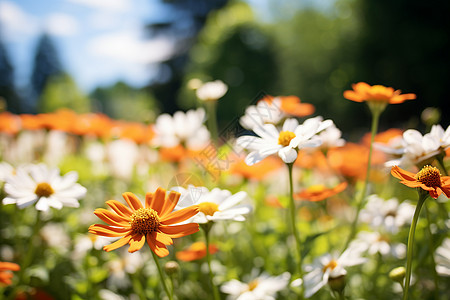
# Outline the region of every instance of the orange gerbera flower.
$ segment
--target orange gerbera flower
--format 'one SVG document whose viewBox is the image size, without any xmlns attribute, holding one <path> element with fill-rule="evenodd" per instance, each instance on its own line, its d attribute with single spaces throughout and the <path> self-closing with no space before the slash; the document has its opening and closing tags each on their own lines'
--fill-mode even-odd
<svg viewBox="0 0 450 300">
<path fill-rule="evenodd" d="M 377 85 L 371 86 L 364 82 L 360 82 L 352 85 L 353 90 L 349 90 L 345 91 L 343 95 L 346 99 L 351 100 L 357 102 L 362 102 L 366 101 L 371 102 L 379 102 L 393 104 L 398 104 L 403 102 L 407 100 L 411 100 L 416 99 L 416 95 L 412 93 L 406 94 L 401 94 L 401 90 L 395 90 L 391 87 L 386 87 L 381 85 Z"/>
<path fill-rule="evenodd" d="M 305 200 L 314 202 L 323 200 L 330 197 L 335 195 L 343 191 L 347 186 L 347 182 L 343 182 L 339 184 L 332 188 L 328 188 L 323 185 L 314 185 L 309 187 L 301 192 L 298 193 L 293 196 L 297 200 Z"/>
<path fill-rule="evenodd" d="M 409 187 L 416 188 L 420 188 L 428 192 L 431 197 L 436 199 L 439 195 L 443 193 L 450 199 L 450 176 L 442 176 L 437 168 L 429 165 L 425 166 L 416 174 L 406 171 L 402 169 L 397 166 L 392 167 L 391 174 L 395 177 L 401 180 L 400 182 L 405 185 Z"/>
<path fill-rule="evenodd" d="M 263 179 L 267 175 L 272 172 L 279 169 L 284 165 L 281 160 L 275 157 L 270 156 L 263 160 L 251 166 L 247 165 L 244 159 L 237 156 L 229 157 L 232 162 L 230 166 L 230 171 L 231 173 L 240 175 L 245 178 L 259 180 Z"/>
<path fill-rule="evenodd" d="M 196 242 L 192 244 L 188 247 L 188 248 L 182 251 L 177 252 L 176 255 L 177 259 L 178 259 L 182 261 L 192 261 L 201 259 L 206 256 L 206 244 L 203 242 Z M 216 245 L 210 244 L 209 246 L 209 250 L 210 254 L 214 254 L 218 251 L 218 247 Z"/>
<path fill-rule="evenodd" d="M 117 237 L 123 237 L 112 244 L 104 246 L 104 251 L 110 251 L 129 244 L 128 252 L 134 252 L 142 248 L 146 239 L 152 251 L 160 257 L 168 256 L 169 252 L 165 246 L 173 244 L 172 238 L 177 238 L 192 234 L 199 230 L 198 224 L 194 223 L 179 225 L 173 225 L 186 220 L 197 214 L 199 210 L 198 205 L 192 206 L 173 212 L 174 207 L 176 206 L 180 197 L 180 193 L 171 191 L 167 196 L 165 189 L 159 188 L 153 193 L 147 193 L 145 199 L 145 208 L 141 202 L 133 193 L 127 192 L 122 195 L 130 208 L 115 200 L 110 200 L 105 203 L 115 212 L 100 208 L 93 211 L 99 218 L 110 225 L 94 224 L 89 227 L 89 232 L 100 236 Z"/>
<path fill-rule="evenodd" d="M 10 285 L 12 282 L 11 277 L 12 279 L 13 275 L 10 271 L 16 271 L 20 270 L 20 266 L 17 264 L 9 262 L 0 262 L 0 283 L 7 285 Z"/>
<path fill-rule="evenodd" d="M 21 124 L 20 119 L 18 116 L 8 112 L 2 112 L 4 113 L 0 113 L 0 132 L 4 132 L 8 134 L 13 135 L 17 134 L 20 130 L 21 128 Z"/>
<path fill-rule="evenodd" d="M 310 115 L 314 113 L 315 108 L 312 104 L 306 103 L 301 103 L 300 97 L 294 96 L 281 96 L 275 97 L 271 96 L 267 96 L 259 101 L 265 101 L 271 105 L 276 99 L 280 101 L 280 110 L 289 115 L 293 116 L 302 117 Z"/>
</svg>

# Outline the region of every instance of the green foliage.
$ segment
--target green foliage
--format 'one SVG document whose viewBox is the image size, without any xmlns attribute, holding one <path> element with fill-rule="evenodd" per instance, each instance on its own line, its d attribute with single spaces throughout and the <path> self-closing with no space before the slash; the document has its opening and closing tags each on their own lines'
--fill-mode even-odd
<svg viewBox="0 0 450 300">
<path fill-rule="evenodd" d="M 39 112 L 53 112 L 62 108 L 68 108 L 78 113 L 85 113 L 90 111 L 90 100 L 80 91 L 72 77 L 67 74 L 64 74 L 59 76 L 51 77 L 46 85 L 40 98 L 38 108 Z"/>
<path fill-rule="evenodd" d="M 142 88 L 134 88 L 122 82 L 117 82 L 116 84 L 106 88 L 98 88 L 92 92 L 91 97 L 93 99 L 96 110 L 103 112 L 113 118 L 139 122 L 153 122 L 159 112 L 156 102 L 149 90 Z"/>
</svg>

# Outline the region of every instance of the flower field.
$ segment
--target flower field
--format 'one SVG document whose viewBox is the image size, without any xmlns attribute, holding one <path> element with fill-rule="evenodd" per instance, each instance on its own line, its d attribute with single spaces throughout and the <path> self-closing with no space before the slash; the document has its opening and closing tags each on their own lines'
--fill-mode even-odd
<svg viewBox="0 0 450 300">
<path fill-rule="evenodd" d="M 407 101 L 419 101 L 414 94 L 379 85 L 371 86 L 360 81 L 344 92 L 341 100 L 371 111 L 365 134 L 360 140 L 347 140 L 332 120 L 315 115 L 315 107 L 295 96 L 264 96 L 253 103 L 225 129 L 219 130 L 217 104 L 228 88 L 221 80 L 195 85 L 200 105 L 197 109 L 158 116 L 153 125 L 115 120 L 101 114 L 77 114 L 70 110 L 34 115 L 17 115 L 6 112 L 0 114 L 0 184 L 1 188 L 0 221 L 0 299 L 7 299 L 315 299 L 447 299 L 450 292 L 449 178 L 450 129 L 430 120 L 425 133 L 413 128 L 396 128 L 380 131 L 384 110 Z"/>
</svg>

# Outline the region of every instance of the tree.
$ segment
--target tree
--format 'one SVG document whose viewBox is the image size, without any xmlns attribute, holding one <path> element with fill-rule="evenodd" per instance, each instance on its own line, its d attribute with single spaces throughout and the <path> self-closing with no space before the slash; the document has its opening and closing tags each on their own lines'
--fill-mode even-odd
<svg viewBox="0 0 450 300">
<path fill-rule="evenodd" d="M 159 73 L 154 81 L 149 84 L 149 89 L 152 90 L 156 98 L 160 101 L 163 112 L 171 113 L 175 112 L 179 108 L 176 102 L 176 97 L 181 86 L 183 74 L 188 60 L 188 54 L 190 49 L 194 43 L 199 32 L 203 27 L 206 21 L 208 14 L 213 10 L 223 7 L 229 0 L 160 0 L 163 9 L 171 13 L 163 14 L 162 12 L 161 16 L 167 15 L 167 19 L 157 22 L 149 24 L 147 27 L 149 34 L 152 38 L 162 35 L 172 38 L 176 47 L 176 52 L 172 57 L 158 65 Z"/>
<path fill-rule="evenodd" d="M 40 97 L 50 78 L 53 77 L 58 76 L 63 74 L 63 70 L 56 47 L 48 34 L 43 33 L 39 39 L 36 50 L 34 58 L 34 64 L 31 79 L 31 84 L 33 92 L 36 98 Z"/>
<path fill-rule="evenodd" d="M 149 94 L 145 88 L 137 89 L 130 86 L 122 82 L 118 82 L 110 87 L 101 88 L 97 88 L 91 93 L 90 98 L 93 99 L 95 110 L 103 113 L 115 119 L 121 119 L 138 122 L 150 122 L 154 121 L 159 111 L 156 104 L 156 101 L 153 96 Z"/>
<path fill-rule="evenodd" d="M 38 111 L 43 113 L 48 112 L 53 112 L 61 108 L 68 108 L 78 113 L 85 113 L 90 111 L 90 100 L 80 91 L 75 82 L 68 74 L 61 74 L 63 75 L 49 77 L 48 81 L 39 100 Z"/>
<path fill-rule="evenodd" d="M 20 101 L 15 89 L 14 80 L 14 70 L 5 47 L 1 39 L 0 40 L 0 99 L 5 100 L 6 109 L 11 112 L 15 113 L 19 113 L 21 108 L 20 105 Z"/>
</svg>

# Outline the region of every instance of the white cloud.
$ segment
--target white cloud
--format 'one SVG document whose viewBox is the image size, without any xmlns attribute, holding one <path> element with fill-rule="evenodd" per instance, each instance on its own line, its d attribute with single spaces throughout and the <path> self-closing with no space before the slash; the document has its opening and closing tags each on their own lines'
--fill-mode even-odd
<svg viewBox="0 0 450 300">
<path fill-rule="evenodd" d="M 46 20 L 46 29 L 50 34 L 58 36 L 70 36 L 74 35 L 78 33 L 79 29 L 78 23 L 76 19 L 69 15 L 61 13 L 52 13 Z"/>
<path fill-rule="evenodd" d="M 130 5 L 132 4 L 132 1 L 126 0 L 66 0 L 69 2 L 77 4 L 84 5 L 89 7 L 103 10 L 107 10 L 121 12 L 125 11 L 130 9 Z"/>
<path fill-rule="evenodd" d="M 109 34 L 98 37 L 89 42 L 87 48 L 91 55 L 105 58 L 105 57 L 125 62 L 141 64 L 149 64 L 163 61 L 169 58 L 174 54 L 175 48 L 173 42 L 165 38 L 161 38 L 149 40 L 142 40 L 139 35 L 132 31 L 123 31 L 117 33 Z"/>
<path fill-rule="evenodd" d="M 2 31 L 6 38 L 12 40 L 17 39 L 21 39 L 25 35 L 30 35 L 34 34 L 38 31 L 37 20 L 32 16 L 26 13 L 16 4 L 12 2 L 8 1 L 2 1 L 0 4 L 0 24 L 3 30 Z"/>
</svg>

